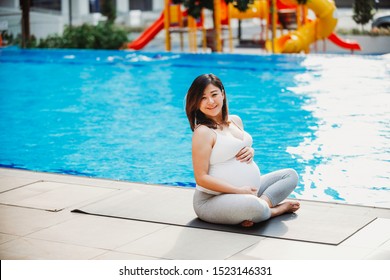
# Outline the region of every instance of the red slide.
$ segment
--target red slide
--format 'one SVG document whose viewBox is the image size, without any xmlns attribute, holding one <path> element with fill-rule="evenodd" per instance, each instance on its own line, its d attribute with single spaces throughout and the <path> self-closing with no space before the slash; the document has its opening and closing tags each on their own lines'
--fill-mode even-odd
<svg viewBox="0 0 390 280">
<path fill-rule="evenodd" d="M 164 12 L 162 12 L 159 18 L 149 27 L 136 39 L 133 41 L 127 44 L 127 47 L 130 49 L 139 50 L 143 48 L 147 44 L 164 28 Z"/>
<path fill-rule="evenodd" d="M 361 48 L 360 46 L 357 42 L 353 41 L 346 41 L 339 37 L 336 33 L 333 33 L 327 38 L 335 44 L 342 48 L 349 49 L 352 51 L 355 50 L 359 50 L 360 52 Z"/>
</svg>

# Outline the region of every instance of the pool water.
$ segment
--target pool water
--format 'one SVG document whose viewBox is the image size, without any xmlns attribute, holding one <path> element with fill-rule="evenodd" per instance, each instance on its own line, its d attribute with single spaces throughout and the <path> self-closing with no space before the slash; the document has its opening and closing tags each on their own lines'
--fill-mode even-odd
<svg viewBox="0 0 390 280">
<path fill-rule="evenodd" d="M 366 205 L 390 208 L 390 56 L 326 55 L 251 55 L 150 53 L 115 51 L 38 50 L 0 49 L 0 131 L 0 167 L 6 167 L 148 183 L 194 187 L 191 157 L 191 132 L 184 110 L 184 100 L 187 89 L 195 77 L 203 73 L 214 73 L 222 79 L 227 93 L 230 113 L 239 115 L 243 120 L 245 128 L 253 137 L 256 161 L 264 174 L 287 166 L 296 169 L 300 176 L 300 182 L 292 197 L 304 199 Z"/>
</svg>

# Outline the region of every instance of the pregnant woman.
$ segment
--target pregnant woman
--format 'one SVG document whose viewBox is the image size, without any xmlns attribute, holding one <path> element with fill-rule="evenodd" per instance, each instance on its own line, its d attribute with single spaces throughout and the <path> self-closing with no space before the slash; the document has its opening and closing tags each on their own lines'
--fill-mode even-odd
<svg viewBox="0 0 390 280">
<path fill-rule="evenodd" d="M 285 213 L 298 211 L 300 204 L 296 201 L 286 201 L 282 203 L 295 188 L 298 181 L 298 176 L 294 169 L 283 169 L 262 176 L 259 169 L 253 160 L 254 152 L 252 145 L 252 137 L 244 130 L 242 120 L 237 116 L 228 114 L 226 94 L 221 80 L 213 74 L 204 74 L 197 77 L 190 86 L 186 98 L 186 113 L 193 133 L 192 146 L 192 154 L 194 174 L 197 183 L 193 203 L 194 209 L 199 218 L 207 222 L 223 224 L 240 224 L 245 227 L 249 227 L 254 224 Z"/>
</svg>

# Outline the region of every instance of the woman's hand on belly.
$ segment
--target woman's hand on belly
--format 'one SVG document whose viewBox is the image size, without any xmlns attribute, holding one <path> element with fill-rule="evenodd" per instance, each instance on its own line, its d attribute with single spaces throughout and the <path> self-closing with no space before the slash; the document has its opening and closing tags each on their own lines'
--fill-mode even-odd
<svg viewBox="0 0 390 280">
<path fill-rule="evenodd" d="M 248 186 L 245 186 L 238 188 L 238 193 L 236 194 L 248 194 L 257 195 L 257 188 Z"/>
<path fill-rule="evenodd" d="M 242 162 L 244 162 L 248 163 L 252 162 L 254 155 L 254 149 L 251 147 L 244 147 L 237 153 L 236 158 L 238 160 Z"/>
</svg>

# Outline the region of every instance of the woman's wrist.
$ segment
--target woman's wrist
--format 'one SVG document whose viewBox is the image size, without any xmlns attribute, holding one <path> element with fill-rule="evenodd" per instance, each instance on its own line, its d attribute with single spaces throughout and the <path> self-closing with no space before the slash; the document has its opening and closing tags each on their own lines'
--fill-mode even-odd
<svg viewBox="0 0 390 280">
<path fill-rule="evenodd" d="M 235 194 L 246 194 L 247 193 L 245 189 L 246 188 L 240 187 L 235 187 Z"/>
</svg>

